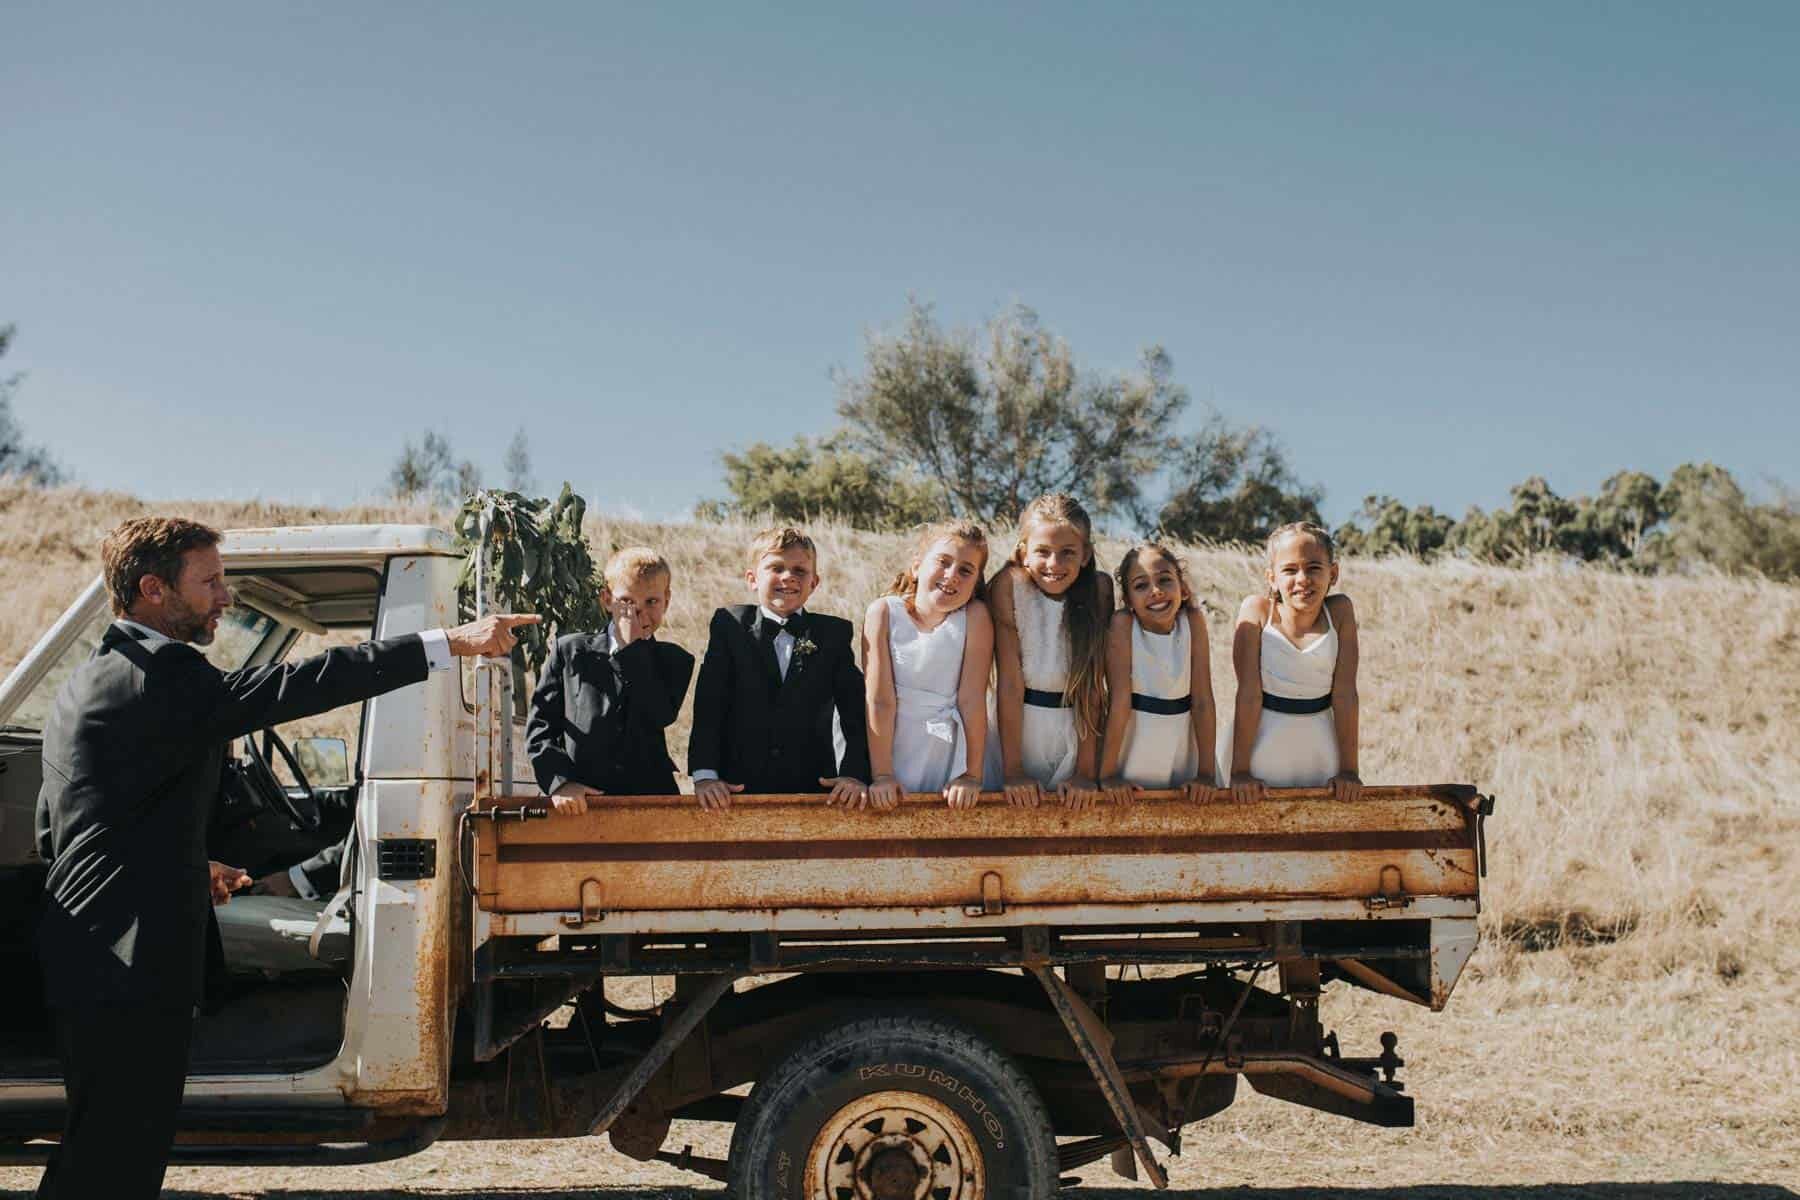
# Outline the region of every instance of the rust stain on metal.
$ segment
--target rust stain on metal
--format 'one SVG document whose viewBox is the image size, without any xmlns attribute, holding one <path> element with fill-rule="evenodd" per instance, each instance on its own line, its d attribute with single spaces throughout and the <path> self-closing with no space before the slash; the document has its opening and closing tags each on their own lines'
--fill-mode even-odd
<svg viewBox="0 0 1800 1200">
<path fill-rule="evenodd" d="M 1189 804 L 1177 793 L 1152 793 L 1138 804 L 1087 810 L 1022 810 L 993 805 L 951 812 L 937 796 L 914 797 L 892 813 L 865 813 L 825 807 L 818 795 L 740 796 L 726 814 L 701 813 L 688 797 L 615 797 L 584 816 L 550 822 L 476 823 L 476 856 L 481 906 L 493 912 L 576 912 L 594 908 L 595 864 L 629 863 L 631 870 L 605 873 L 607 911 L 907 908 L 984 910 L 996 903 L 982 883 L 989 873 L 1004 877 L 1004 905 L 1156 903 L 1212 899 L 1364 899 L 1381 893 L 1408 896 L 1474 896 L 1476 843 L 1461 788 L 1367 788 L 1359 801 L 1325 803 L 1327 789 L 1272 790 L 1265 802 Z"/>
<path fill-rule="evenodd" d="M 1449 831 L 1399 832 L 1287 833 L 1098 838 L 988 838 L 874 841 L 868 839 L 807 841 L 790 844 L 729 842 L 637 843 L 560 842 L 502 846 L 497 859 L 502 863 L 641 862 L 666 860 L 673 855 L 690 862 L 732 862 L 833 859 L 919 859 L 1113 855 L 1188 855 L 1269 851 L 1376 850 L 1431 850 L 1460 846 L 1460 836 Z"/>
</svg>

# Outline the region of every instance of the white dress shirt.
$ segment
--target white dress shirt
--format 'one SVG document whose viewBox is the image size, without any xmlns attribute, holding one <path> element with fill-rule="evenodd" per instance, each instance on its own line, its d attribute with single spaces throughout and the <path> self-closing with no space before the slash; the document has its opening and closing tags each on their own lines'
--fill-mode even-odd
<svg viewBox="0 0 1800 1200">
<path fill-rule="evenodd" d="M 793 634 L 787 631 L 786 626 L 791 618 L 783 618 L 759 605 L 758 609 L 760 618 L 783 626 L 783 630 L 776 635 L 773 646 L 780 676 L 784 681 L 792 659 L 796 639 Z M 798 616 L 805 610 L 801 610 L 792 615 Z"/>
</svg>

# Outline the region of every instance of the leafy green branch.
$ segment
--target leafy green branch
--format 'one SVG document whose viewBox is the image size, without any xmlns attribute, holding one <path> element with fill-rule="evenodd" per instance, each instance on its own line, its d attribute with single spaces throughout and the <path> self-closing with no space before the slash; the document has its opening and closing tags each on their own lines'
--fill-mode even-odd
<svg viewBox="0 0 1800 1200">
<path fill-rule="evenodd" d="M 485 548 L 488 570 L 484 581 L 489 611 L 537 613 L 545 619 L 542 625 L 520 628 L 519 651 L 523 666 L 533 673 L 541 667 L 555 633 L 600 629 L 607 618 L 599 602 L 596 565 L 582 530 L 586 502 L 565 482 L 557 499 L 532 498 L 515 491 L 484 489 L 468 494 L 456 515 L 453 527 L 465 559 L 459 583 L 459 602 L 464 620 L 475 615 L 475 585 L 478 556 Z"/>
</svg>

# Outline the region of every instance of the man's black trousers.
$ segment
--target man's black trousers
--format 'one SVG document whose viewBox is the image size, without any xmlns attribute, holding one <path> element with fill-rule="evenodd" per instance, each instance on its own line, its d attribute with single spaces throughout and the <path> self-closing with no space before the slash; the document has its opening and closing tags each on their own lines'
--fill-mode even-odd
<svg viewBox="0 0 1800 1200">
<path fill-rule="evenodd" d="M 133 1006 L 53 1009 L 59 1055 L 63 1063 L 68 1104 L 64 1133 L 38 1188 L 38 1200 L 69 1200 L 105 1197 L 109 1200 L 154 1200 L 160 1190 L 182 1100 L 193 1024 L 192 1007 Z"/>
</svg>

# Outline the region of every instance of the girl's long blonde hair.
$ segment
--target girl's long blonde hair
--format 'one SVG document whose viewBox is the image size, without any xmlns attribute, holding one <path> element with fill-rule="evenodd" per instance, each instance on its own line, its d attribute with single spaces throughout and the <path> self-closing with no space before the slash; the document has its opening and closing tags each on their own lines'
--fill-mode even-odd
<svg viewBox="0 0 1800 1200">
<path fill-rule="evenodd" d="M 1109 613 L 1101 611 L 1099 571 L 1094 555 L 1091 517 L 1076 499 L 1064 493 L 1050 493 L 1033 500 L 1020 515 L 1018 539 L 1011 560 L 1023 569 L 1028 532 L 1036 524 L 1064 524 L 1076 529 L 1086 543 L 1087 559 L 1063 598 L 1063 631 L 1069 642 L 1069 677 L 1064 693 L 1065 702 L 1075 710 L 1078 726 L 1085 735 L 1098 735 L 1104 722 L 1104 660 Z"/>
<path fill-rule="evenodd" d="M 925 553 L 938 541 L 952 539 L 980 547 L 982 558 L 970 600 L 986 600 L 985 574 L 989 551 L 986 533 L 981 526 L 970 521 L 951 519 L 924 527 L 918 536 L 910 560 L 911 566 L 897 573 L 884 594 L 904 597 L 908 610 L 916 614 L 917 571 Z"/>
</svg>

